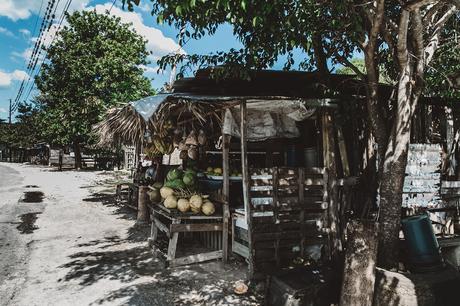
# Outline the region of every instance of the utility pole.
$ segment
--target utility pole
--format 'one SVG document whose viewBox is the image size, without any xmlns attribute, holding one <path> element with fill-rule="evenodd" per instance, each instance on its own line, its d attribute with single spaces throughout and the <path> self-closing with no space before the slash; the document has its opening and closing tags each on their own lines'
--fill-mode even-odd
<svg viewBox="0 0 460 306">
<path fill-rule="evenodd" d="M 184 24 L 184 26 L 181 27 L 179 34 L 178 42 L 179 48 L 175 53 L 178 54 L 180 53 L 183 45 L 183 40 L 186 29 Z M 169 85 L 169 89 L 172 93 L 172 87 L 176 77 L 176 72 L 177 66 L 175 62 L 172 67 L 170 76 Z"/>
<path fill-rule="evenodd" d="M 11 124 L 12 110 L 12 99 L 9 99 L 9 124 Z"/>
<path fill-rule="evenodd" d="M 11 125 L 12 121 L 11 123 L 12 111 L 12 99 L 9 99 L 9 128 L 11 132 Z M 12 148 L 10 143 L 9 148 L 9 161 L 12 162 Z"/>
</svg>

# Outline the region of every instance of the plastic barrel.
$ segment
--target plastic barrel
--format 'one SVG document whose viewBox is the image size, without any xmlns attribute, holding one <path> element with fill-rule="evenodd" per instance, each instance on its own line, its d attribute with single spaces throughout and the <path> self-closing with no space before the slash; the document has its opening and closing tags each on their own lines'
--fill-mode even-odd
<svg viewBox="0 0 460 306">
<path fill-rule="evenodd" d="M 409 260 L 414 269 L 435 266 L 439 265 L 442 261 L 440 253 L 440 248 L 432 227 L 431 221 L 427 214 L 412 216 L 402 220 L 402 227 L 409 256 Z"/>
</svg>

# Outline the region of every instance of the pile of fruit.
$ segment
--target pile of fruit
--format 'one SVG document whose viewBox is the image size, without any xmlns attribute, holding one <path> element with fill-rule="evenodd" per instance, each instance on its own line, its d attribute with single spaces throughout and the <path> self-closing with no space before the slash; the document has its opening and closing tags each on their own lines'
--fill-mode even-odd
<svg viewBox="0 0 460 306">
<path fill-rule="evenodd" d="M 164 184 L 165 187 L 169 187 L 176 190 L 180 190 L 184 189 L 191 190 L 196 190 L 197 186 L 197 175 L 196 171 L 192 169 L 188 169 L 184 171 L 177 168 L 173 168 L 175 169 L 170 170 L 167 175 Z"/>
<path fill-rule="evenodd" d="M 189 169 L 183 171 L 177 168 L 168 171 L 165 182 L 163 185 L 157 183 L 150 187 L 149 195 L 152 202 L 158 203 L 162 202 L 165 207 L 169 209 L 178 209 L 180 212 L 185 213 L 190 211 L 193 213 L 202 213 L 206 215 L 211 215 L 215 213 L 215 206 L 207 197 L 197 192 L 197 179 L 195 170 Z"/>
<path fill-rule="evenodd" d="M 222 176 L 223 172 L 222 168 L 216 167 L 218 168 L 208 167 L 205 172 L 207 175 L 216 176 Z M 230 176 L 236 177 L 242 175 L 241 172 L 240 173 L 238 169 L 232 169 L 231 167 L 230 172 Z"/>
<path fill-rule="evenodd" d="M 218 168 L 208 167 L 205 172 L 207 175 L 222 176 L 223 171 L 222 168 L 216 167 Z"/>
</svg>

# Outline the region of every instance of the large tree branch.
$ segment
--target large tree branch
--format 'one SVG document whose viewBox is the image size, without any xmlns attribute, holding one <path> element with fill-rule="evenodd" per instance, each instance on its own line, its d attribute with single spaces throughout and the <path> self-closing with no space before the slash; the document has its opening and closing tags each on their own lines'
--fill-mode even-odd
<svg viewBox="0 0 460 306">
<path fill-rule="evenodd" d="M 425 48 L 426 64 L 430 63 L 435 53 L 439 46 L 440 42 L 440 38 L 442 30 L 445 25 L 445 24 L 454 13 L 458 10 L 456 6 L 452 4 L 447 10 L 438 20 L 433 26 L 433 31 L 426 47 Z"/>
<path fill-rule="evenodd" d="M 323 42 L 321 34 L 317 33 L 315 33 L 312 38 L 312 42 L 315 59 L 318 70 L 320 74 L 324 76 L 330 73 L 329 72 L 329 71 L 327 63 L 327 56 L 324 50 Z"/>
<path fill-rule="evenodd" d="M 406 10 L 402 10 L 401 12 L 399 24 L 398 28 L 397 49 L 397 55 L 400 68 L 400 71 L 404 71 L 405 66 L 408 64 L 408 60 L 407 39 L 410 15 L 410 12 Z"/>
<path fill-rule="evenodd" d="M 439 2 L 437 3 L 432 5 L 426 9 L 426 12 L 424 16 L 423 17 L 424 26 L 427 27 L 428 27 L 432 24 L 433 24 L 437 14 L 439 13 L 446 4 L 443 2 Z"/>
<path fill-rule="evenodd" d="M 415 111 L 417 102 L 422 92 L 424 85 L 425 58 L 423 38 L 423 24 L 421 15 L 420 10 L 417 9 L 413 11 L 412 25 L 413 29 L 413 36 L 414 44 L 413 42 L 416 63 L 414 72 L 415 80 L 414 89 L 412 94 L 411 103 L 412 101 L 411 110 L 412 115 Z"/>
<path fill-rule="evenodd" d="M 373 49 L 375 51 L 378 35 L 379 37 L 380 29 L 381 29 L 384 17 L 385 1 L 383 0 L 378 0 L 376 4 L 375 11 L 373 18 L 371 18 L 371 28 L 369 32 L 369 36 L 368 41 L 365 47 L 369 49 L 369 50 Z"/>
<path fill-rule="evenodd" d="M 335 56 L 340 63 L 344 66 L 349 68 L 352 69 L 355 74 L 362 80 L 366 80 L 366 76 L 363 72 L 359 70 L 359 68 L 352 63 L 344 56 L 336 52 L 335 51 Z"/>
<path fill-rule="evenodd" d="M 413 11 L 420 9 L 424 6 L 435 3 L 442 3 L 454 5 L 456 6 L 460 6 L 460 0 L 411 0 L 406 3 L 403 7 L 404 10 Z"/>
<path fill-rule="evenodd" d="M 433 0 L 411 0 L 413 1 L 409 1 L 404 5 L 403 9 L 410 11 L 418 10 L 424 6 L 427 5 L 431 4 L 439 1 Z"/>
<path fill-rule="evenodd" d="M 375 4 L 372 7 L 364 6 L 363 9 L 370 24 L 371 25 L 368 31 L 368 39 L 363 48 L 365 60 L 366 71 L 367 106 L 371 130 L 379 146 L 379 154 L 381 157 L 387 145 L 387 127 L 385 119 L 383 117 L 383 112 L 378 102 L 379 100 L 379 72 L 375 57 L 378 51 L 378 39 L 381 32 L 384 18 L 385 8 L 385 1 L 383 0 L 374 1 Z"/>
</svg>

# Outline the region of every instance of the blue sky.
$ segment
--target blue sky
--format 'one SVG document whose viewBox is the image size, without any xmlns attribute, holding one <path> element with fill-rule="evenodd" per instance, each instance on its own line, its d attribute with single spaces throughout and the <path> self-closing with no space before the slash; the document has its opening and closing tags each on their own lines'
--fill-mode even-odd
<svg viewBox="0 0 460 306">
<path fill-rule="evenodd" d="M 6 119 L 8 115 L 8 100 L 15 98 L 22 80 L 33 74 L 27 71 L 27 61 L 29 57 L 40 26 L 44 8 L 49 0 L 43 0 L 43 7 L 40 12 L 41 0 L 0 0 L 0 118 Z M 145 75 L 152 80 L 153 87 L 159 88 L 169 80 L 169 70 L 158 75 L 156 67 L 156 60 L 167 53 L 176 52 L 179 48 L 176 42 L 178 30 L 167 25 L 158 25 L 155 18 L 150 15 L 149 5 L 151 1 L 141 0 L 141 7 L 136 7 L 134 12 L 123 11 L 121 7 L 121 0 L 117 0 L 115 5 L 111 10 L 111 14 L 121 17 L 122 22 L 132 22 L 135 30 L 149 40 L 147 47 L 152 52 L 151 63 L 145 68 Z M 232 48 L 240 48 L 242 44 L 233 36 L 231 26 L 224 25 L 211 37 L 206 37 L 198 41 L 190 40 L 183 48 L 186 53 L 206 54 L 211 52 L 228 50 Z M 112 0 L 72 0 L 69 12 L 85 9 L 95 9 L 102 12 L 112 7 Z M 54 26 L 45 39 L 47 43 L 51 42 L 57 26 Z M 57 16 L 63 11 L 65 0 L 60 0 L 57 10 Z M 273 68 L 278 69 L 282 67 L 281 63 Z M 32 91 L 29 99 L 37 92 Z M 38 28 L 34 27 L 38 21 Z"/>
</svg>

